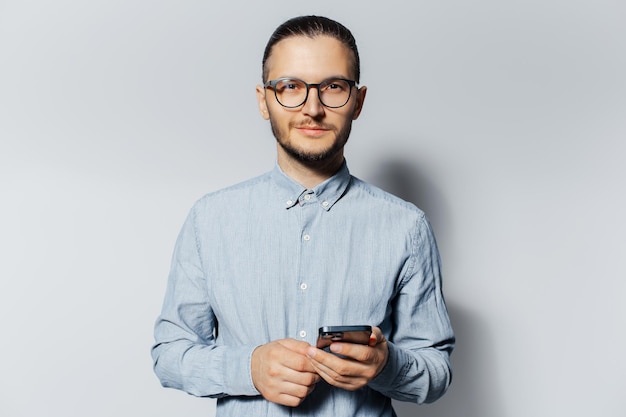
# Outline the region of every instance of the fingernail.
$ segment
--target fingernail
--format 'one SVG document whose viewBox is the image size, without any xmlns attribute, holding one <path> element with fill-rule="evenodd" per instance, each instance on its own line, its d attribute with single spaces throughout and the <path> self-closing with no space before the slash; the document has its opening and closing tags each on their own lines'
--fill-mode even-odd
<svg viewBox="0 0 626 417">
<path fill-rule="evenodd" d="M 341 345 L 337 344 L 331 344 L 330 346 L 330 350 L 334 353 L 340 353 L 342 348 L 341 349 Z"/>
</svg>

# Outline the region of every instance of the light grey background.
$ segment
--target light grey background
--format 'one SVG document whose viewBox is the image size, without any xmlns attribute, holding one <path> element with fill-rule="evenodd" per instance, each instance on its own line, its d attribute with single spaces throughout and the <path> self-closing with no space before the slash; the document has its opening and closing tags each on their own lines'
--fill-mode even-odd
<svg viewBox="0 0 626 417">
<path fill-rule="evenodd" d="M 319 1 L 303 6 L 290 1 L 247 2 L 112 0 L 16 1 L 0 2 L 0 416 L 212 416 L 215 402 L 161 388 L 151 369 L 152 326 L 160 308 L 174 240 L 190 206 L 203 194 L 269 170 L 274 164 L 274 140 L 256 108 L 254 88 L 259 81 L 262 50 L 271 31 L 286 18 L 310 12 L 337 18 L 353 30 L 362 53 L 363 83 L 369 87 L 364 113 L 355 124 L 346 154 L 352 172 L 418 204 L 431 217 L 443 256 L 446 294 L 459 345 L 453 356 L 455 376 L 450 392 L 435 405 L 397 404 L 401 416 L 460 417 L 625 416 L 626 284 L 625 156 L 626 116 L 626 5 L 619 0 L 453 1 L 389 1 L 368 5 L 361 1 Z"/>
</svg>

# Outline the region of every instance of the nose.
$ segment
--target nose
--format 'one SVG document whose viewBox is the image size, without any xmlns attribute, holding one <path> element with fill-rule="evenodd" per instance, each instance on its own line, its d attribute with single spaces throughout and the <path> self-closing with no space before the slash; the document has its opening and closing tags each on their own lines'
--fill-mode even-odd
<svg viewBox="0 0 626 417">
<path fill-rule="evenodd" d="M 308 96 L 302 108 L 302 112 L 307 115 L 313 118 L 318 117 L 324 114 L 324 107 L 319 98 L 319 91 L 317 86 L 310 86 Z"/>
</svg>

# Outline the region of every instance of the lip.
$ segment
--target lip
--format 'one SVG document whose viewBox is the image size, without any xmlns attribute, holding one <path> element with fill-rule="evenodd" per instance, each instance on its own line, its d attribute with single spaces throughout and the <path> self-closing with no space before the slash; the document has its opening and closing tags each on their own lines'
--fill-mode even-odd
<svg viewBox="0 0 626 417">
<path fill-rule="evenodd" d="M 312 136 L 314 137 L 321 136 L 327 132 L 328 132 L 328 130 L 318 126 L 301 126 L 296 128 L 299 132 L 307 136 Z"/>
</svg>

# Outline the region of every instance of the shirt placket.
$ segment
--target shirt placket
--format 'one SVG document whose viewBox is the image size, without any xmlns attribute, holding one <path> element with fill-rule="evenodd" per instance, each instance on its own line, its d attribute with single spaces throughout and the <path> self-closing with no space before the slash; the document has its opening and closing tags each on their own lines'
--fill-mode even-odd
<svg viewBox="0 0 626 417">
<path fill-rule="evenodd" d="M 297 300 L 296 304 L 297 308 L 297 333 L 296 338 L 311 343 L 315 340 L 315 333 L 316 329 L 311 321 L 312 301 L 311 293 L 313 282 L 312 276 L 313 272 L 311 262 L 314 257 L 315 249 L 315 245 L 319 244 L 317 240 L 316 230 L 314 230 L 315 218 L 319 209 L 315 195 L 312 191 L 308 191 L 299 197 L 299 208 L 301 213 L 300 244 L 300 253 L 298 277 L 296 284 Z"/>
</svg>

